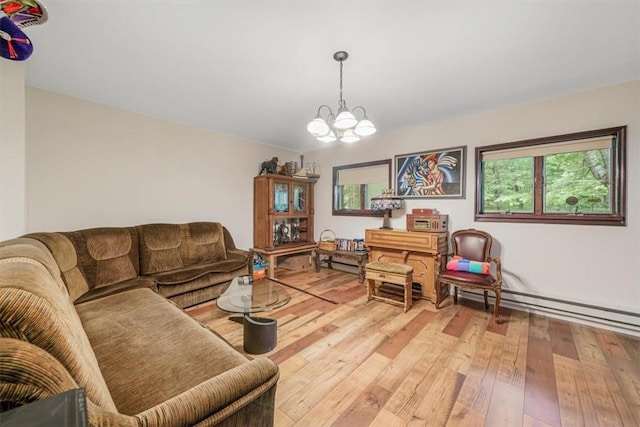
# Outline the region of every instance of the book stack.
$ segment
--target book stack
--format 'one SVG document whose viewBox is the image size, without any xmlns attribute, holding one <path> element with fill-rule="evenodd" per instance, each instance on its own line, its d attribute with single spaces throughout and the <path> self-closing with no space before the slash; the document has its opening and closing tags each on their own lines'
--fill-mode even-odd
<svg viewBox="0 0 640 427">
<path fill-rule="evenodd" d="M 344 251 L 360 253 L 365 253 L 367 252 L 364 246 L 364 239 L 353 239 L 337 238 L 336 241 L 337 247 L 336 249 L 340 251 Z"/>
</svg>

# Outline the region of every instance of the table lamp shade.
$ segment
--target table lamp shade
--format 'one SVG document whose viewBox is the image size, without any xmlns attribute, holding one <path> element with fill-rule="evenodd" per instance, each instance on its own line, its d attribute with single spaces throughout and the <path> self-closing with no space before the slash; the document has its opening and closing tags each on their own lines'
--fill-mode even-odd
<svg viewBox="0 0 640 427">
<path fill-rule="evenodd" d="M 404 209 L 404 200 L 398 196 L 394 194 L 392 189 L 387 189 L 383 190 L 382 194 L 371 198 L 371 209 L 375 211 L 384 211 L 384 217 L 382 229 L 391 229 L 389 218 L 390 218 L 392 210 Z"/>
</svg>

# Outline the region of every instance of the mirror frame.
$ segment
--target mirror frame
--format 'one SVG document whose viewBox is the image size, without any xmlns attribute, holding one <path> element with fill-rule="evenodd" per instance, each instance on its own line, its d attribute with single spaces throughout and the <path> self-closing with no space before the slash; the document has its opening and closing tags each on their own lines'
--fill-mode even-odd
<svg viewBox="0 0 640 427">
<path fill-rule="evenodd" d="M 336 166 L 333 167 L 332 180 L 332 216 L 359 216 L 382 217 L 385 212 L 362 209 L 363 210 L 342 210 L 336 209 L 337 185 L 337 180 L 339 172 L 343 170 L 375 166 L 378 165 L 386 165 L 388 169 L 388 183 L 387 188 L 391 188 L 392 182 L 392 159 L 381 160 Z M 364 206 L 364 190 L 361 194 L 361 206 Z"/>
</svg>

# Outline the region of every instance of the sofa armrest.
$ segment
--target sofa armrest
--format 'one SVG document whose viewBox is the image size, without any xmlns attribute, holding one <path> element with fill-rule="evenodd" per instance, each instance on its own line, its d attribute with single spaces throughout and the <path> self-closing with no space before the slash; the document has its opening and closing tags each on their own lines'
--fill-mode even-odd
<svg viewBox="0 0 640 427">
<path fill-rule="evenodd" d="M 39 400 L 70 390 L 79 388 L 76 382 L 58 360 L 44 350 L 31 343 L 12 338 L 0 338 L 0 401 L 15 403 L 21 403 Z M 135 418 L 113 412 L 98 406 L 87 398 L 86 402 L 89 421 L 91 426 L 115 426 L 130 427 L 138 426 L 138 422 Z"/>
<path fill-rule="evenodd" d="M 87 410 L 89 425 L 97 427 L 111 427 L 115 426 L 124 427 L 140 427 L 140 421 L 134 417 L 106 410 L 92 403 L 91 401 L 87 400 Z"/>
<path fill-rule="evenodd" d="M 142 425 L 152 427 L 163 427 L 187 425 L 194 425 L 207 419 L 207 424 L 215 424 L 223 420 L 275 388 L 279 375 L 278 366 L 269 359 L 265 358 L 256 359 L 227 371 L 135 416 Z M 270 408 L 264 408 L 256 415 L 256 419 L 271 419 L 263 425 L 272 425 L 274 409 L 273 403 Z"/>
<path fill-rule="evenodd" d="M 227 253 L 228 257 L 233 258 L 252 258 L 253 254 L 253 250 L 245 250 L 234 248 L 236 249 L 227 249 Z"/>
<path fill-rule="evenodd" d="M 252 249 L 248 250 L 244 250 L 235 248 L 236 249 L 227 249 L 227 258 L 236 258 L 247 259 L 248 267 L 248 275 L 251 277 L 253 274 L 253 262 L 254 252 Z"/>
</svg>

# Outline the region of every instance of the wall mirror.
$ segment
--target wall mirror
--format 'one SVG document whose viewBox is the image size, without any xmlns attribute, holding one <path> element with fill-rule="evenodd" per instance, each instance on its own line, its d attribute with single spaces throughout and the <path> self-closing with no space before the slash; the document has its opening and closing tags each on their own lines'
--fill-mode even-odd
<svg viewBox="0 0 640 427">
<path fill-rule="evenodd" d="M 382 216 L 384 212 L 371 210 L 371 198 L 381 194 L 383 189 L 391 188 L 391 159 L 381 160 L 333 167 L 333 193 L 332 214 L 344 216 Z"/>
</svg>

